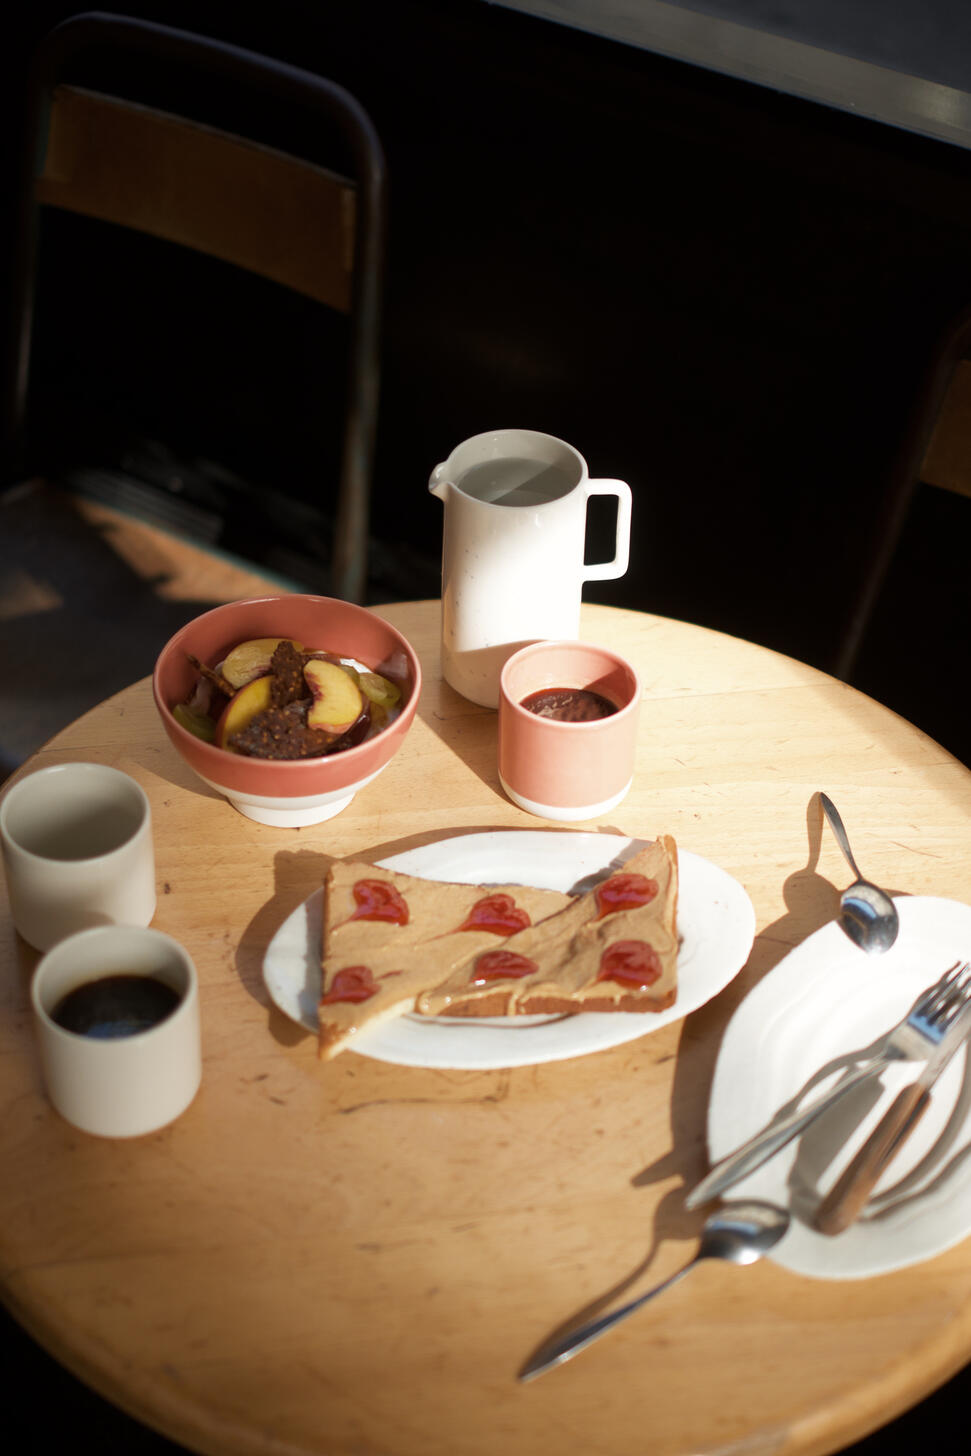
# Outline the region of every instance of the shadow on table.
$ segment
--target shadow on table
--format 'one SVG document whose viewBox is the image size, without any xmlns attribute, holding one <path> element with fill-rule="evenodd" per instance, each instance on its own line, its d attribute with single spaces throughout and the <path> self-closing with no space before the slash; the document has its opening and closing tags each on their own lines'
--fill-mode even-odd
<svg viewBox="0 0 971 1456">
<path fill-rule="evenodd" d="M 268 1031 L 279 1044 L 293 1046 L 312 1034 L 309 1028 L 290 1019 L 273 1001 L 264 978 L 264 962 L 267 950 L 274 938 L 294 913 L 321 887 L 334 857 L 320 852 L 300 849 L 279 851 L 274 858 L 274 893 L 255 912 L 244 931 L 236 951 L 236 969 L 241 983 L 250 996 L 268 1011 Z M 302 946 L 302 960 L 294 972 L 307 980 L 314 977 L 315 989 L 319 995 L 320 969 L 320 944 Z"/>
<path fill-rule="evenodd" d="M 817 871 L 824 826 L 817 794 L 812 794 L 806 807 L 807 855 L 805 866 L 789 875 L 783 886 L 784 913 L 757 934 L 750 957 L 739 975 L 711 1002 L 691 1015 L 685 1022 L 678 1057 L 671 1111 L 673 1146 L 679 1152 L 680 1168 L 686 1180 L 681 1195 L 707 1172 L 704 1131 L 713 1075 L 724 1034 L 734 1012 L 751 990 L 797 946 L 833 920 L 839 909 L 839 891 Z M 640 1182 L 658 1181 L 650 1168 L 638 1175 Z"/>
</svg>

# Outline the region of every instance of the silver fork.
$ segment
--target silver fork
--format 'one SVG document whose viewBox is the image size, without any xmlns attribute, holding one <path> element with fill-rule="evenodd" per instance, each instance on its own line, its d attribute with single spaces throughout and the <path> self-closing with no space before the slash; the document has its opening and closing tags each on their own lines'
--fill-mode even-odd
<svg viewBox="0 0 971 1456">
<path fill-rule="evenodd" d="M 790 1112 L 779 1114 L 759 1132 L 718 1163 L 684 1200 L 689 1210 L 713 1199 L 771 1159 L 846 1093 L 897 1060 L 925 1060 L 932 1054 L 971 991 L 971 962 L 955 962 L 936 983 L 922 991 L 902 1020 L 869 1046 L 843 1058 L 857 1063 L 844 1077 L 809 1105 L 800 1106 L 804 1094 L 820 1074 L 816 1074 L 797 1096 Z"/>
<path fill-rule="evenodd" d="M 971 978 L 960 973 L 932 1019 L 929 1031 L 936 1044 L 916 1079 L 902 1089 L 846 1165 L 833 1185 L 820 1202 L 813 1217 L 813 1227 L 827 1235 L 840 1234 L 861 1215 L 871 1193 L 916 1127 L 930 1103 L 933 1087 L 956 1053 L 966 1045 L 971 1031 Z"/>
</svg>

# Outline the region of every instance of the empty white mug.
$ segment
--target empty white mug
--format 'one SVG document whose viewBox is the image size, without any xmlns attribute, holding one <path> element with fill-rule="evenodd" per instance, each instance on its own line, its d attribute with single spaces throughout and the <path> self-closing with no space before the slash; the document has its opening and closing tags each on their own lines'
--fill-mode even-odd
<svg viewBox="0 0 971 1456">
<path fill-rule="evenodd" d="M 508 657 L 526 643 L 539 639 L 575 639 L 578 635 L 583 582 L 621 577 L 628 567 L 631 509 L 631 488 L 621 480 L 591 479 L 585 459 L 573 447 L 556 437 L 531 430 L 499 430 L 476 435 L 461 444 L 432 472 L 428 487 L 445 505 L 442 570 L 442 670 L 445 680 L 467 699 L 490 708 L 499 705 L 499 674 Z M 584 557 L 588 499 L 593 495 L 615 496 L 617 511 L 614 557 L 605 563 L 585 564 Z"/>
<path fill-rule="evenodd" d="M 12 784 L 0 802 L 0 838 L 13 922 L 24 939 L 36 949 L 47 950 L 66 936 L 88 927 L 110 923 L 147 926 L 156 909 L 155 865 L 149 800 L 140 785 L 130 775 L 107 765 L 79 762 L 47 766 Z"/>
</svg>

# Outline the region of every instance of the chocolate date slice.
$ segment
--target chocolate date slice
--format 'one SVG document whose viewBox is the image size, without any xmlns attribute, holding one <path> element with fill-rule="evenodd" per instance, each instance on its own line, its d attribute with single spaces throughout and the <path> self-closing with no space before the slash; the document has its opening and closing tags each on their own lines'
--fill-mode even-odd
<svg viewBox="0 0 971 1456">
<path fill-rule="evenodd" d="M 569 722 L 582 722 L 595 721 L 615 714 L 618 710 L 617 705 L 601 694 L 588 689 L 566 688 L 540 689 L 528 695 L 521 702 L 521 706 L 540 717 Z"/>
</svg>

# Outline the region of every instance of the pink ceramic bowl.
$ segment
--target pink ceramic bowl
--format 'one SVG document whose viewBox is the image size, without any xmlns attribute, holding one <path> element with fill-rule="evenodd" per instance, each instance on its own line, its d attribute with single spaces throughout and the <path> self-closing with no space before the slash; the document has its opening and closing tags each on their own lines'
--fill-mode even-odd
<svg viewBox="0 0 971 1456">
<path fill-rule="evenodd" d="M 501 673 L 498 719 L 498 766 L 500 781 L 507 796 L 525 811 L 551 820 L 570 821 L 599 818 L 621 802 L 632 786 L 636 756 L 641 684 L 634 667 L 613 651 L 581 641 L 539 641 L 521 648 L 508 659 Z M 561 689 L 593 692 L 611 702 L 616 710 L 609 716 L 590 721 L 562 721 L 538 716 L 523 706 L 523 700 L 536 692 Z"/>
<path fill-rule="evenodd" d="M 155 702 L 168 737 L 184 760 L 206 784 L 222 793 L 243 814 L 262 823 L 288 828 L 317 823 L 338 814 L 387 764 L 400 747 L 413 721 L 421 688 L 421 665 L 411 645 L 393 626 L 363 607 L 338 599 L 296 594 L 239 601 L 214 608 L 193 620 L 172 637 L 159 655 L 152 680 Z M 403 685 L 403 706 L 397 718 L 383 731 L 358 746 L 328 756 L 292 761 L 270 761 L 239 755 L 198 739 L 174 719 L 171 709 L 189 696 L 197 675 L 186 654 L 214 667 L 234 645 L 252 638 L 280 635 L 360 662 Z"/>
</svg>

